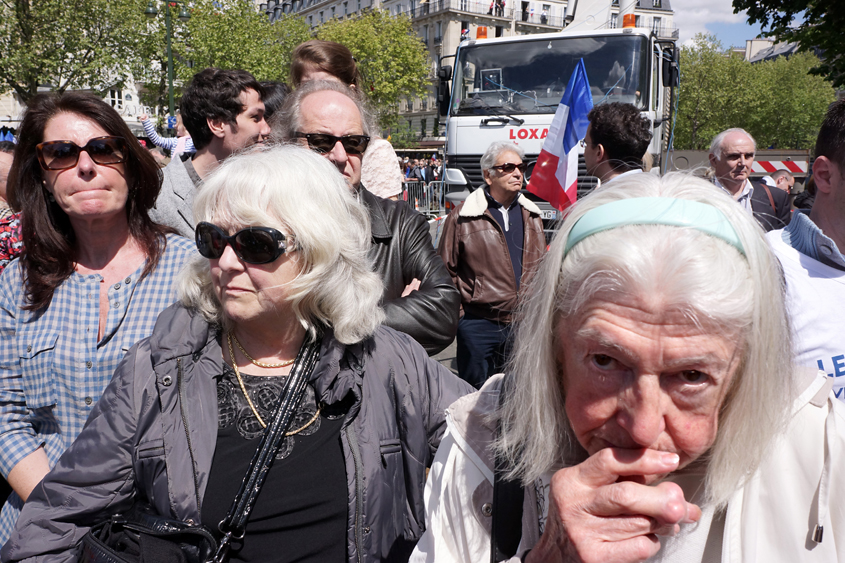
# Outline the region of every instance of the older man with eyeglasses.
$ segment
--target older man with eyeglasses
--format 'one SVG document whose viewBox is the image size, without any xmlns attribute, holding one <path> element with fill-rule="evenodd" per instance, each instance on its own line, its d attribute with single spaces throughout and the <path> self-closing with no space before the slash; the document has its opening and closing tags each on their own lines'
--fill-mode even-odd
<svg viewBox="0 0 845 563">
<path fill-rule="evenodd" d="M 507 358 L 511 319 L 521 290 L 534 274 L 546 248 L 540 209 L 521 193 L 524 177 L 525 165 L 523 161 L 524 151 L 512 142 L 495 142 L 490 145 L 480 161 L 486 186 L 477 189 L 446 218 L 438 250 L 461 295 L 463 315 L 458 325 L 457 342 L 457 359 L 459 376 L 477 388 L 491 375 L 501 370 Z"/>
<path fill-rule="evenodd" d="M 282 110 L 274 115 L 271 125 L 275 136 L 306 145 L 332 162 L 369 211 L 372 235 L 370 254 L 376 271 L 382 278 L 385 288 L 381 303 L 386 315 L 385 325 L 410 335 L 432 355 L 444 349 L 453 341 L 457 328 L 460 297 L 442 262 L 434 250 L 427 222 L 424 217 L 403 203 L 374 196 L 361 183 L 362 156 L 369 143 L 372 118 L 358 95 L 346 86 L 336 81 L 311 81 L 304 84 L 288 97 Z"/>
</svg>

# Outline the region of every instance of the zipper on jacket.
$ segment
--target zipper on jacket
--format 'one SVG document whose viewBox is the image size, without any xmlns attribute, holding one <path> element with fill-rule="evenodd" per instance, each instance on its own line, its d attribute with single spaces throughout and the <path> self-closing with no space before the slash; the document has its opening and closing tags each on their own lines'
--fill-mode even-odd
<svg viewBox="0 0 845 563">
<path fill-rule="evenodd" d="M 347 435 L 347 439 L 354 462 L 355 468 L 356 494 L 355 536 L 357 562 L 362 562 L 361 553 L 363 543 L 362 526 L 361 522 L 363 509 L 363 486 L 361 480 L 362 470 L 357 438 L 352 424 L 348 424 L 344 430 Z"/>
<path fill-rule="evenodd" d="M 191 461 L 191 467 L 195 488 L 198 516 L 200 513 L 200 504 L 198 478 L 196 471 L 196 466 L 186 412 L 185 411 L 185 401 L 183 379 L 182 357 L 176 359 L 177 365 L 177 380 L 180 410 L 182 420 L 188 445 L 188 450 Z"/>
</svg>

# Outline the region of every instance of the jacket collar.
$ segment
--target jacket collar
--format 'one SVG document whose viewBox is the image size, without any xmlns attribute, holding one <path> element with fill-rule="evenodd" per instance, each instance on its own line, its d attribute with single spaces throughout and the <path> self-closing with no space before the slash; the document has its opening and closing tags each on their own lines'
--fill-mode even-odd
<svg viewBox="0 0 845 563">
<path fill-rule="evenodd" d="M 374 239 L 391 239 L 393 235 L 390 229 L 379 199 L 365 188 L 361 183 L 358 189 L 360 201 L 367 207 L 369 214 L 371 226 L 371 234 Z"/>
<path fill-rule="evenodd" d="M 218 326 L 210 324 L 197 312 L 178 303 L 166 308 L 159 317 L 150 340 L 151 358 L 154 369 L 167 362 L 180 357 L 191 357 L 191 362 L 199 367 L 199 372 L 213 377 L 222 373 L 222 351 L 219 340 L 220 330 Z M 314 370 L 312 380 L 317 396 L 329 404 L 342 400 L 349 391 L 360 388 L 363 375 L 366 354 L 372 342 L 372 338 L 353 345 L 345 345 L 336 340 L 331 329 L 327 327 L 323 334 L 319 361 Z"/>
<path fill-rule="evenodd" d="M 478 188 L 468 196 L 459 212 L 459 216 L 464 217 L 478 217 L 482 216 L 489 206 L 483 188 Z M 529 212 L 538 215 L 542 214 L 540 209 L 529 199 L 520 193 L 517 199 L 517 203 Z"/>
</svg>

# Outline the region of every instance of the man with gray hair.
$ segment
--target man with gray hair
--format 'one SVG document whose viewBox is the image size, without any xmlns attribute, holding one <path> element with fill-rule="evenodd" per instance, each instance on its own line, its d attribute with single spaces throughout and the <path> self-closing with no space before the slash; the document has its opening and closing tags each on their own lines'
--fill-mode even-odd
<svg viewBox="0 0 845 563">
<path fill-rule="evenodd" d="M 449 345 L 454 338 L 457 327 L 460 297 L 442 262 L 434 251 L 427 220 L 404 203 L 380 198 L 369 192 L 361 181 L 362 158 L 370 140 L 371 116 L 355 92 L 337 81 L 308 81 L 287 97 L 281 111 L 274 114 L 271 124 L 275 135 L 286 140 L 295 140 L 321 154 L 334 164 L 369 212 L 372 237 L 370 253 L 376 271 L 382 278 L 385 288 L 381 303 L 386 315 L 385 325 L 408 334 L 421 344 L 429 354 L 435 354 Z"/>
<path fill-rule="evenodd" d="M 507 357 L 511 322 L 520 290 L 534 274 L 537 266 L 545 251 L 546 245 L 539 208 L 521 193 L 524 176 L 523 150 L 512 142 L 495 142 L 490 145 L 480 160 L 486 186 L 475 190 L 467 199 L 449 214 L 444 224 L 438 250 L 461 295 L 463 315 L 458 325 L 457 342 L 457 359 L 459 376 L 477 388 L 481 387 L 489 376 L 501 370 Z"/>
<path fill-rule="evenodd" d="M 789 223 L 791 208 L 788 195 L 780 190 L 773 190 L 763 182 L 756 182 L 749 179 L 756 151 L 756 142 L 748 132 L 739 128 L 731 128 L 720 133 L 712 140 L 709 157 L 710 163 L 714 171 L 714 183 L 728 193 L 756 218 L 765 231 L 782 228 Z"/>
</svg>

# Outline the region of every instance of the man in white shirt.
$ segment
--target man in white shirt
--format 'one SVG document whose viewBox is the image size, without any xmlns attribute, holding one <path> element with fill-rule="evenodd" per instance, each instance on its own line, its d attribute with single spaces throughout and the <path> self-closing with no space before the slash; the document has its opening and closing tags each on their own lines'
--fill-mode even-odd
<svg viewBox="0 0 845 563">
<path fill-rule="evenodd" d="M 723 131 L 714 138 L 711 144 L 709 159 L 714 172 L 714 183 L 727 192 L 755 217 L 765 231 L 782 228 L 789 223 L 791 208 L 788 195 L 780 190 L 770 188 L 764 182 L 753 182 L 749 178 L 756 151 L 756 143 L 752 136 L 743 129 L 735 128 Z"/>
<path fill-rule="evenodd" d="M 595 106 L 588 115 L 589 124 L 584 141 L 584 156 L 588 174 L 598 177 L 603 185 L 619 176 L 642 172 L 642 159 L 652 138 L 652 129 L 650 121 L 641 115 L 640 110 L 631 104 L 614 102 Z"/>
<path fill-rule="evenodd" d="M 834 379 L 834 394 L 841 400 L 845 400 L 845 325 L 841 322 L 845 315 L 845 258 L 841 252 L 845 247 L 845 99 L 831 105 L 819 133 L 814 153 L 813 173 L 817 189 L 816 199 L 811 211 L 796 210 L 787 228 L 768 233 L 767 237 L 782 265 L 786 282 L 787 302 L 794 338 L 795 360 L 797 364 L 818 368 Z"/>
</svg>

